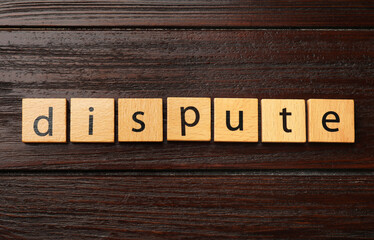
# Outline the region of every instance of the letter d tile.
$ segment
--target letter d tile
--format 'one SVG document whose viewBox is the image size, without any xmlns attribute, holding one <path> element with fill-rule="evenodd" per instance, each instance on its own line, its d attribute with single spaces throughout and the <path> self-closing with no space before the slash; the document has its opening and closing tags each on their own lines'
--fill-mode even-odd
<svg viewBox="0 0 374 240">
<path fill-rule="evenodd" d="M 48 98 L 26 98 L 22 100 L 22 141 L 28 143 L 66 143 L 66 99 Z"/>
</svg>

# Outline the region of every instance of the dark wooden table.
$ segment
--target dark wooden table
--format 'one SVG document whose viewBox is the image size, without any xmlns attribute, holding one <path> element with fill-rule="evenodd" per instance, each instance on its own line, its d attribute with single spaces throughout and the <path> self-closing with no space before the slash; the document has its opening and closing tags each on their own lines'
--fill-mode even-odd
<svg viewBox="0 0 374 240">
<path fill-rule="evenodd" d="M 1 0 L 0 5 L 0 239 L 344 239 L 374 239 L 374 2 L 366 0 L 301 0 L 297 1 L 261 0 L 215 0 L 93 1 L 81 0 L 73 1 L 51 0 L 47 1 Z M 213 97 L 300 98 L 346 98 L 355 100 L 356 144 L 320 144 L 208 143 L 186 142 L 89 144 L 25 144 L 21 142 L 21 99 L 28 97 L 114 97 L 160 97 L 164 99 L 171 96 L 196 97 Z"/>
</svg>

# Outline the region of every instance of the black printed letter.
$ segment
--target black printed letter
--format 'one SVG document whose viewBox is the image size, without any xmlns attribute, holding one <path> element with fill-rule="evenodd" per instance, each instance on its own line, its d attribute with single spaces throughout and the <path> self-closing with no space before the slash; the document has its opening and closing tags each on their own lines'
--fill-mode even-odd
<svg viewBox="0 0 374 240">
<path fill-rule="evenodd" d="M 186 126 L 191 127 L 195 126 L 199 121 L 200 117 L 199 111 L 194 107 L 192 106 L 186 107 L 188 108 L 181 107 L 181 120 L 182 136 L 184 136 L 187 134 L 185 133 L 186 129 L 185 128 Z M 191 110 L 194 111 L 196 118 L 195 116 L 195 121 L 191 123 L 187 123 L 185 119 L 185 114 L 187 110 Z"/>
<path fill-rule="evenodd" d="M 339 115 L 336 112 L 330 111 L 328 112 L 327 112 L 323 115 L 322 120 L 322 124 L 325 130 L 331 132 L 336 132 L 340 129 L 336 128 L 329 128 L 326 124 L 326 122 L 332 122 L 339 123 L 340 121 Z M 335 119 L 327 119 L 328 115 L 330 115 L 330 114 L 334 115 Z"/>
<path fill-rule="evenodd" d="M 137 129 L 133 128 L 132 129 L 133 132 L 141 132 L 145 129 L 145 125 L 144 122 L 138 119 L 137 120 L 137 115 L 144 115 L 144 112 L 138 111 L 139 112 L 135 112 L 132 117 L 132 118 L 136 123 L 140 124 L 140 128 Z"/>
<path fill-rule="evenodd" d="M 232 127 L 230 121 L 230 111 L 226 111 L 226 125 L 229 130 L 234 131 L 238 130 L 243 131 L 243 111 L 239 111 L 239 123 L 237 127 Z"/>
<path fill-rule="evenodd" d="M 283 130 L 288 133 L 291 132 L 292 132 L 292 130 L 287 128 L 287 116 L 293 115 L 291 113 L 287 112 L 286 108 L 284 108 L 283 107 L 282 112 L 278 113 L 282 116 L 283 116 Z"/>
<path fill-rule="evenodd" d="M 93 115 L 89 115 L 89 135 L 93 135 Z M 91 106 L 89 109 L 90 112 L 93 112 L 94 110 L 93 106 L 92 108 Z"/>
<path fill-rule="evenodd" d="M 45 136 L 47 135 L 52 136 L 52 132 L 53 114 L 53 107 L 49 107 L 49 116 L 43 116 L 43 115 L 36 118 L 34 122 L 34 129 L 35 133 L 39 136 Z M 48 130 L 46 132 L 42 133 L 39 131 L 38 126 L 39 121 L 41 120 L 44 119 L 48 121 Z"/>
</svg>

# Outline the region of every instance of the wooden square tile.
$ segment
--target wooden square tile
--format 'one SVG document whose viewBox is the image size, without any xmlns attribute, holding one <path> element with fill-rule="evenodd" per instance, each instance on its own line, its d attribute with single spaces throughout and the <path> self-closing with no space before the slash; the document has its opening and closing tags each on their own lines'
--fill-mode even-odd
<svg viewBox="0 0 374 240">
<path fill-rule="evenodd" d="M 22 141 L 29 143 L 39 143 L 43 142 L 48 143 L 66 143 L 66 99 L 50 98 L 26 98 L 22 100 Z"/>
<path fill-rule="evenodd" d="M 309 142 L 330 142 L 351 143 L 355 142 L 354 110 L 354 100 L 328 99 L 309 99 L 307 103 L 308 107 L 308 137 Z"/>
<path fill-rule="evenodd" d="M 252 98 L 214 98 L 214 142 L 258 142 L 258 99 Z"/>
<path fill-rule="evenodd" d="M 104 98 L 71 98 L 71 105 L 70 134 L 70 138 L 71 142 L 114 142 L 114 99 Z"/>
<path fill-rule="evenodd" d="M 262 142 L 298 142 L 302 143 L 306 142 L 306 125 L 305 104 L 305 100 L 293 99 L 263 99 L 261 102 Z"/>
<path fill-rule="evenodd" d="M 143 98 L 145 99 L 118 99 L 118 138 L 120 142 L 163 142 L 163 113 L 162 100 L 161 98 L 149 99 Z"/>
<path fill-rule="evenodd" d="M 211 98 L 184 98 L 172 97 L 167 99 L 167 141 L 211 141 Z"/>
</svg>

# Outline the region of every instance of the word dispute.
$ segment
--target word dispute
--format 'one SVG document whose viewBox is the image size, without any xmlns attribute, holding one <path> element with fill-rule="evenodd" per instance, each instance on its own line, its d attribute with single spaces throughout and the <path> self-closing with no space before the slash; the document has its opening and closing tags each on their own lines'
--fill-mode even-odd
<svg viewBox="0 0 374 240">
<path fill-rule="evenodd" d="M 261 99 L 261 142 L 282 142 L 303 143 L 307 141 L 307 135 L 309 142 L 334 142 L 351 143 L 355 142 L 354 117 L 354 101 L 349 99 L 311 99 L 307 101 L 300 99 Z M 167 100 L 166 114 L 167 118 L 167 141 L 211 141 L 212 135 L 211 126 L 213 122 L 213 134 L 215 142 L 259 142 L 259 113 L 258 98 L 214 98 L 213 121 L 211 121 L 212 110 L 211 103 L 211 98 L 195 98 L 171 97 Z M 28 143 L 67 143 L 67 100 L 63 98 L 24 98 L 22 102 L 22 141 Z M 163 142 L 163 102 L 161 98 L 119 98 L 117 108 L 118 142 Z M 70 103 L 70 142 L 115 142 L 115 100 L 110 98 L 71 98 Z"/>
</svg>

